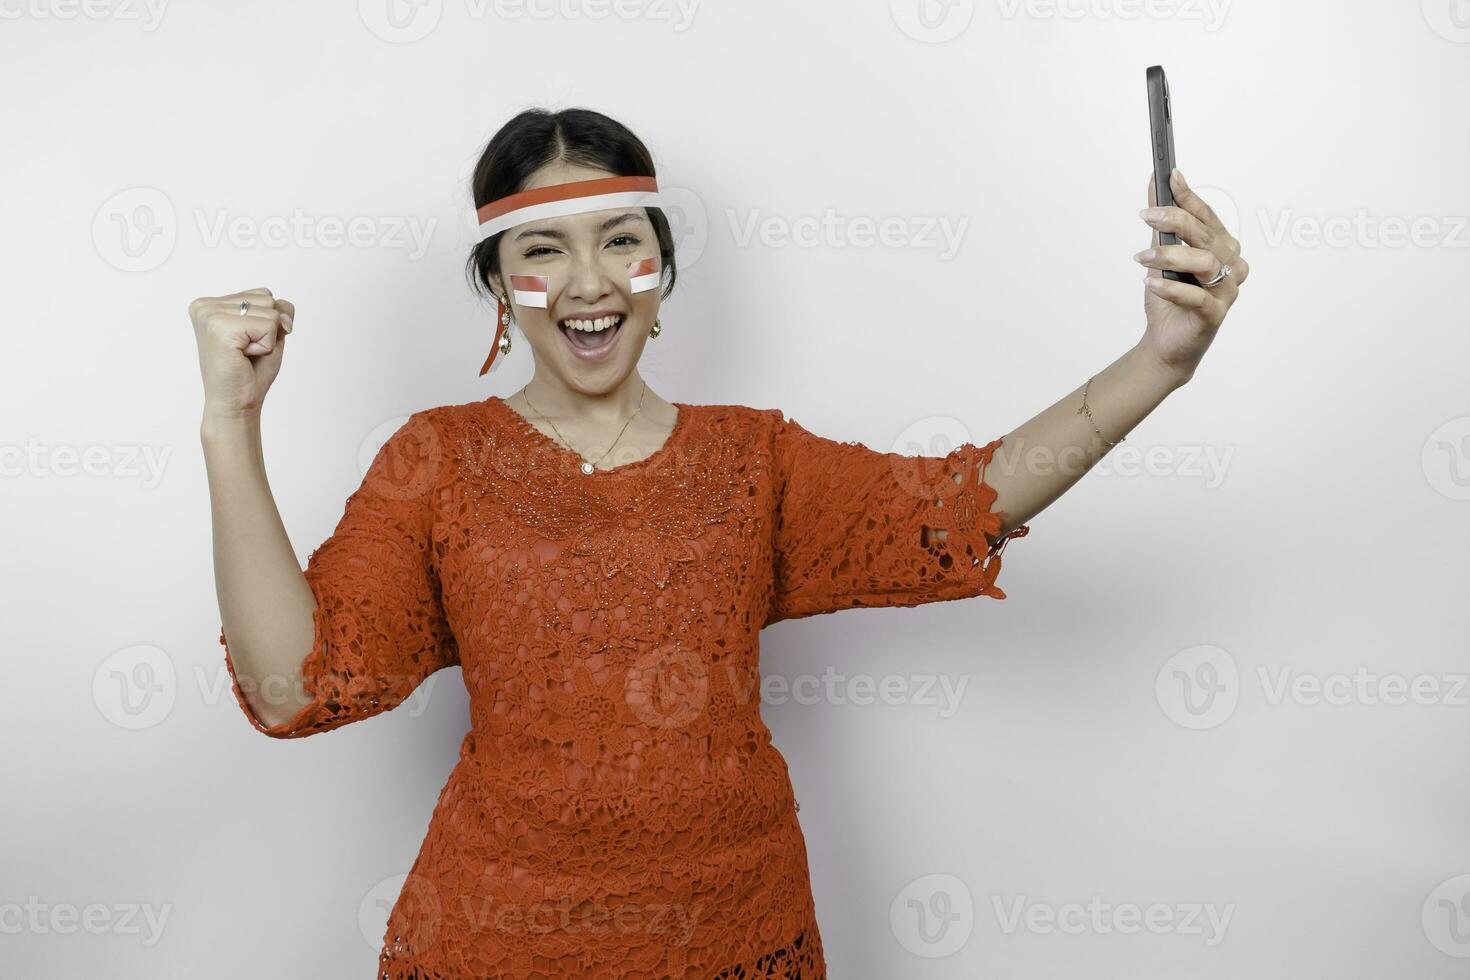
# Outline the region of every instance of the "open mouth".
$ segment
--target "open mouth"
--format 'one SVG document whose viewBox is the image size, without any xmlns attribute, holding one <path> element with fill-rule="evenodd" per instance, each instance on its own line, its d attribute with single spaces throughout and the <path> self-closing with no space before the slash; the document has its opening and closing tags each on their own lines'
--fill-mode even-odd
<svg viewBox="0 0 1470 980">
<path fill-rule="evenodd" d="M 624 321 L 624 315 L 617 314 L 591 320 L 570 318 L 559 322 L 558 327 L 573 347 L 585 352 L 596 352 L 609 346 L 615 339 Z"/>
</svg>

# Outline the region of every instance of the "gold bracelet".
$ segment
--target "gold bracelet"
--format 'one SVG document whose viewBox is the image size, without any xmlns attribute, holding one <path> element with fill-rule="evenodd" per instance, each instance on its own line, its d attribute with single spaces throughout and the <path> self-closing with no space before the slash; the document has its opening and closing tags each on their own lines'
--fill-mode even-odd
<svg viewBox="0 0 1470 980">
<path fill-rule="evenodd" d="M 1089 378 L 1087 384 L 1085 385 L 1081 405 L 1077 411 L 1077 414 L 1085 413 L 1096 433 L 1106 446 L 1111 447 L 1116 445 L 1126 437 L 1121 437 L 1117 441 L 1109 442 L 1104 438 L 1094 419 L 1086 401 L 1087 394 L 1092 378 Z"/>
</svg>

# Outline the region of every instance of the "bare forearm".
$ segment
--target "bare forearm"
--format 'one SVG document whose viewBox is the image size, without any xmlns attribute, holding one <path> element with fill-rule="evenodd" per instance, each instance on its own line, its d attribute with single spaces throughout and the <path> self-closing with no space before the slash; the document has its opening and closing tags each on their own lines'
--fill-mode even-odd
<svg viewBox="0 0 1470 980">
<path fill-rule="evenodd" d="M 1079 481 L 1111 448 L 1103 441 L 1116 442 L 1129 433 L 1172 392 L 1189 380 L 1166 367 L 1141 346 L 1135 346 L 1092 377 L 1089 386 L 1086 378 L 1061 399 L 1008 434 L 987 467 L 984 479 L 998 491 L 994 507 L 1005 513 L 1002 535 L 1031 519 Z M 1086 412 L 1078 413 L 1085 389 L 1092 422 Z"/>
<path fill-rule="evenodd" d="M 295 681 L 303 661 L 312 646 L 315 597 L 295 555 L 269 487 L 264 465 L 258 419 L 204 420 L 200 432 L 210 489 L 216 587 L 222 626 L 229 644 L 228 653 L 243 690 L 262 721 L 271 725 L 289 718 L 301 705 Z"/>
</svg>

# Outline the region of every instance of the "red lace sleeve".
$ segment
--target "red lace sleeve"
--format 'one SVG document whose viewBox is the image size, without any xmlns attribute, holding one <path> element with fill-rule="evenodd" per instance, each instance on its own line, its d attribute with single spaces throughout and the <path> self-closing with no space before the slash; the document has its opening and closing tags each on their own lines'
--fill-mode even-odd
<svg viewBox="0 0 1470 980">
<path fill-rule="evenodd" d="M 242 693 L 223 630 L 220 635 L 234 695 L 254 728 L 275 738 L 294 738 L 330 730 L 390 709 L 404 701 L 432 672 L 459 663 L 458 646 L 443 612 L 430 535 L 434 497 L 444 470 L 444 444 L 435 425 L 425 413 L 416 413 L 381 446 L 359 488 L 347 499 L 344 513 L 332 535 L 310 555 L 304 573 L 317 599 L 313 646 L 301 666 L 301 684 L 311 700 L 290 719 L 271 727 L 261 723 Z"/>
<path fill-rule="evenodd" d="M 965 442 L 944 456 L 908 456 L 817 436 L 775 410 L 773 466 L 777 498 L 774 557 L 774 591 L 766 623 L 855 607 L 903 606 L 982 595 L 1004 600 L 1005 594 L 995 583 L 1001 567 L 1001 551 L 1011 538 L 1026 535 L 1030 526 L 1018 526 L 990 546 L 984 534 L 999 535 L 1003 522 L 1002 512 L 990 510 L 998 494 L 983 478 L 985 467 L 1003 439 L 979 447 Z"/>
</svg>

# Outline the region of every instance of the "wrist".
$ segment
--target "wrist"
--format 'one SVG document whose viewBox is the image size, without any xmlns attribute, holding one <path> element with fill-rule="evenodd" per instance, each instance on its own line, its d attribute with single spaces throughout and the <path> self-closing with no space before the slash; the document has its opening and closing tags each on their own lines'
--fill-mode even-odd
<svg viewBox="0 0 1470 980">
<path fill-rule="evenodd" d="M 1137 384 L 1155 392 L 1162 398 L 1188 383 L 1193 378 L 1193 370 L 1186 371 L 1166 364 L 1151 348 L 1140 342 L 1125 355 L 1128 373 Z"/>
<path fill-rule="evenodd" d="M 207 408 L 202 416 L 200 426 L 200 438 L 204 444 L 233 442 L 240 440 L 253 441 L 259 437 L 260 429 L 260 417 L 258 413 L 217 412 Z"/>
</svg>

